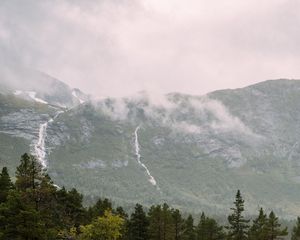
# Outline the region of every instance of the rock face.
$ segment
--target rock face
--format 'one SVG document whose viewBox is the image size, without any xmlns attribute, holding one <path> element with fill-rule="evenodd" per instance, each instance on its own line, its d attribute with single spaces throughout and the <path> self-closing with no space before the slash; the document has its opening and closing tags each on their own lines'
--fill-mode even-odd
<svg viewBox="0 0 300 240">
<path fill-rule="evenodd" d="M 291 80 L 268 81 L 241 89 L 217 91 L 203 96 L 192 96 L 175 93 L 158 98 L 145 93 L 139 94 L 131 98 L 117 99 L 107 99 L 92 103 L 86 95 L 68 87 L 59 89 L 68 92 L 60 96 L 71 96 L 68 101 L 58 97 L 58 93 L 45 95 L 32 88 L 24 89 L 15 89 L 11 87 L 0 95 L 0 154 L 1 164 L 13 167 L 18 164 L 19 155 L 24 151 L 31 151 L 35 153 L 33 146 L 39 142 L 41 125 L 47 123 L 44 139 L 45 165 L 56 184 L 77 188 L 86 195 L 92 197 L 106 196 L 121 204 L 133 204 L 137 202 L 149 204 L 165 201 L 184 210 L 203 211 L 220 214 L 226 212 L 237 189 L 241 190 L 245 197 L 247 208 L 251 214 L 260 206 L 275 210 L 279 215 L 290 217 L 300 215 L 300 142 L 300 82 Z M 21 96 L 14 91 L 35 91 L 39 101 Z"/>
</svg>

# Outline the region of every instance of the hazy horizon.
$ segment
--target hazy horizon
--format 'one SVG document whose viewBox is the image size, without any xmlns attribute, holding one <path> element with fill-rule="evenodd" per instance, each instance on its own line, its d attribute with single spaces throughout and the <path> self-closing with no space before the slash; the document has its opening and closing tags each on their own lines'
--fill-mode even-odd
<svg viewBox="0 0 300 240">
<path fill-rule="evenodd" d="M 196 95 L 201 95 L 215 90 L 231 88 L 240 88 L 266 80 L 283 78 L 300 79 L 300 48 L 298 42 L 300 35 L 297 30 L 300 18 L 296 11 L 300 6 L 300 2 L 293 0 L 256 1 L 246 2 L 235 0 L 226 1 L 214 0 L 209 2 L 201 0 L 180 1 L 176 0 L 134 0 L 130 1 L 120 0 L 80 1 L 39 1 L 27 0 L 22 5 L 16 0 L 0 2 L 0 60 L 37 69 L 95 96 L 126 96 L 142 91 L 161 93 L 178 92 Z"/>
</svg>

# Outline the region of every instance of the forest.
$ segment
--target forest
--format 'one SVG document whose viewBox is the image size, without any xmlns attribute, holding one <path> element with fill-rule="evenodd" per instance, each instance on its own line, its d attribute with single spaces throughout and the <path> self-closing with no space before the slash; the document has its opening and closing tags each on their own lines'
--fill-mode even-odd
<svg viewBox="0 0 300 240">
<path fill-rule="evenodd" d="M 137 203 L 131 210 L 126 212 L 122 206 L 114 206 L 110 200 L 105 198 L 100 198 L 92 205 L 86 207 L 83 203 L 83 196 L 75 189 L 67 189 L 54 184 L 35 156 L 26 153 L 21 156 L 20 163 L 15 172 L 15 181 L 13 182 L 6 167 L 3 167 L 0 176 L 0 240 L 50 240 L 54 239 L 81 240 L 264 240 L 287 239 L 288 233 L 288 228 L 281 225 L 280 221 L 274 212 L 266 212 L 261 208 L 255 217 L 249 218 L 245 216 L 244 201 L 241 193 L 238 189 L 226 224 L 221 224 L 215 219 L 202 213 L 199 220 L 192 215 L 170 207 L 166 202 L 159 205 L 143 206 Z M 291 240 L 300 239 L 300 217 L 291 230 Z"/>
</svg>

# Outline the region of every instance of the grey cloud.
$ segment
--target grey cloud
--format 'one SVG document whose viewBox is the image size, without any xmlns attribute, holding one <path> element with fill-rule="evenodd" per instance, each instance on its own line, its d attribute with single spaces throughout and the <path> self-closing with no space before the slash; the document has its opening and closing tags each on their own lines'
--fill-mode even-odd
<svg viewBox="0 0 300 240">
<path fill-rule="evenodd" d="M 250 1 L 230 0 L 226 1 L 216 0 L 209 1 L 199 0 L 180 1 L 176 0 L 135 0 L 63 1 L 3 0 L 0 4 L 0 61 L 9 61 L 28 66 L 45 72 L 85 91 L 98 96 L 122 96 L 145 90 L 163 93 L 175 91 L 196 94 L 202 94 L 216 89 L 240 87 L 264 80 L 278 78 L 299 78 L 300 73 L 299 64 L 300 57 L 299 34 L 300 17 L 297 11 L 300 4 L 297 0 L 256 0 Z"/>
</svg>

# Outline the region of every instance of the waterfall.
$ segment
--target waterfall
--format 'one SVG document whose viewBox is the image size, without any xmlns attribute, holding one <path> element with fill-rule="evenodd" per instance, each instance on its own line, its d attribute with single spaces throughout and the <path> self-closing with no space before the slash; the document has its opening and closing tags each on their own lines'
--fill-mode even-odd
<svg viewBox="0 0 300 240">
<path fill-rule="evenodd" d="M 47 128 L 50 122 L 51 123 L 64 111 L 58 111 L 54 117 L 49 119 L 47 122 L 40 124 L 38 139 L 39 140 L 35 143 L 33 145 L 34 150 L 33 150 L 39 162 L 41 163 L 43 169 L 47 167 L 46 155 L 46 151 L 45 140 L 47 136 Z"/>
<path fill-rule="evenodd" d="M 149 170 L 144 163 L 141 162 L 141 158 L 139 142 L 138 137 L 138 132 L 140 128 L 140 126 L 138 126 L 135 130 L 134 134 L 135 136 L 135 152 L 138 164 L 143 168 L 148 176 L 148 180 L 153 186 L 157 186 L 158 189 L 157 183 L 155 179 L 151 174 Z"/>
</svg>

